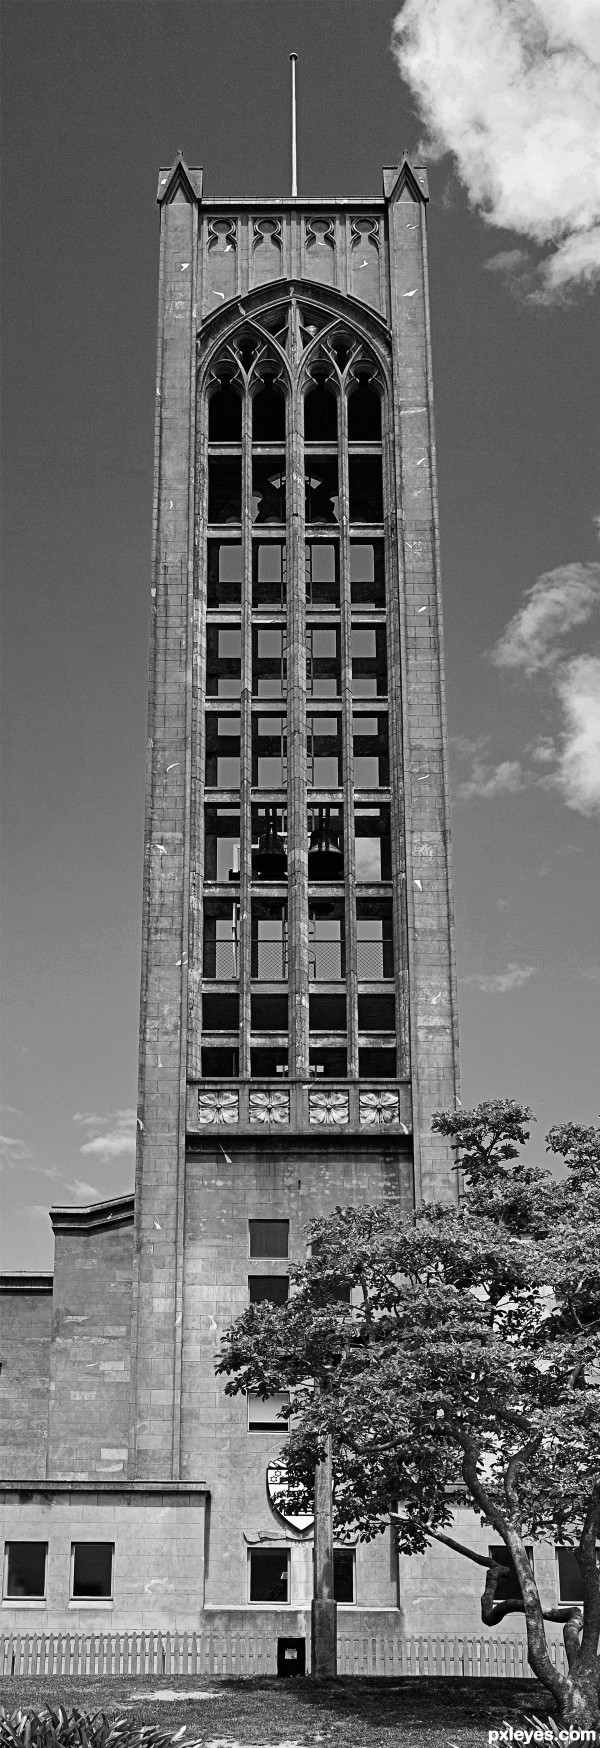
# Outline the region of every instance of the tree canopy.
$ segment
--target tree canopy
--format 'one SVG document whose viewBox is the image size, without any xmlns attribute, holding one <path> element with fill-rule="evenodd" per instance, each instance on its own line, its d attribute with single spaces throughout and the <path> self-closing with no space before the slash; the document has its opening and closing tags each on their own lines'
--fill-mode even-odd
<svg viewBox="0 0 600 1748">
<path fill-rule="evenodd" d="M 596 1550 L 600 1529 L 600 1130 L 570 1123 L 551 1130 L 546 1147 L 563 1161 L 563 1176 L 526 1164 L 521 1155 L 533 1112 L 513 1101 L 500 1100 L 434 1116 L 433 1127 L 455 1145 L 460 1182 L 459 1205 L 424 1204 L 407 1217 L 393 1201 L 375 1206 L 343 1207 L 306 1228 L 310 1252 L 305 1263 L 291 1266 L 293 1294 L 282 1308 L 265 1303 L 249 1308 L 226 1335 L 217 1370 L 229 1374 L 228 1392 L 290 1390 L 292 1416 L 284 1453 L 290 1502 L 307 1509 L 312 1494 L 315 1466 L 332 1440 L 337 1527 L 369 1540 L 393 1519 L 400 1551 L 423 1552 L 434 1537 L 460 1547 L 450 1534 L 456 1502 L 468 1503 L 498 1533 L 511 1555 L 520 1590 L 511 1601 L 494 1600 L 501 1567 L 465 1548 L 460 1550 L 488 1569 L 481 1616 L 491 1626 L 516 1609 L 526 1616 L 530 1664 L 557 1698 L 563 1719 L 598 1721 L 600 1580 Z M 525 1544 L 531 1537 L 574 1546 L 582 1573 L 583 1609 L 550 1608 L 544 1617 L 564 1620 L 569 1677 L 558 1675 L 546 1647 L 543 1612 Z"/>
</svg>

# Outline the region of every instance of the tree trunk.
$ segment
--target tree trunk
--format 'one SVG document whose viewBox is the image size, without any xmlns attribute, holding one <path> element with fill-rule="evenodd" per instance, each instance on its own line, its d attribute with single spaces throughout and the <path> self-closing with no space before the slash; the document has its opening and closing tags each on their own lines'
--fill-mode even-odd
<svg viewBox="0 0 600 1748">
<path fill-rule="evenodd" d="M 557 1720 L 561 1727 L 587 1731 L 594 1730 L 598 1733 L 600 1726 L 600 1681 L 597 1673 L 571 1671 L 566 1679 L 565 1692 L 558 1707 Z"/>
</svg>

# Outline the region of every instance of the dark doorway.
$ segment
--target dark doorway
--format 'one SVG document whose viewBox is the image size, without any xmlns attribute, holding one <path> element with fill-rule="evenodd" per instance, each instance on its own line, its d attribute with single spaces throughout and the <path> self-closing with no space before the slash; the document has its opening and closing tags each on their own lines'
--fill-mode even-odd
<svg viewBox="0 0 600 1748">
<path fill-rule="evenodd" d="M 277 1671 L 278 1677 L 305 1676 L 305 1640 L 301 1638 L 278 1638 L 277 1645 Z"/>
</svg>

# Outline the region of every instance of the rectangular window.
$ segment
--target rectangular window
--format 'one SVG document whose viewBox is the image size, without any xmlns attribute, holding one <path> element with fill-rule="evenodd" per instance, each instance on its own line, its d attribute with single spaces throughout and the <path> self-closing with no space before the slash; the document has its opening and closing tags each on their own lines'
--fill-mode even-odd
<svg viewBox="0 0 600 1748">
<path fill-rule="evenodd" d="M 340 1033 L 346 1031 L 346 998 L 344 994 L 310 994 L 309 1001 L 309 1023 L 310 1033 Z"/>
<path fill-rule="evenodd" d="M 271 1048 L 261 1046 L 251 1048 L 251 1076 L 252 1080 L 274 1079 L 288 1076 L 288 1057 L 287 1044 Z"/>
<path fill-rule="evenodd" d="M 251 1258 L 282 1257 L 287 1258 L 289 1254 L 289 1220 L 270 1220 L 250 1219 L 249 1224 L 249 1253 Z"/>
<path fill-rule="evenodd" d="M 488 1553 L 496 1562 L 506 1568 L 506 1577 L 500 1577 L 496 1591 L 496 1600 L 499 1601 L 520 1598 L 520 1590 L 518 1577 L 509 1551 L 504 1544 L 489 1546 Z M 529 1562 L 533 1570 L 533 1546 L 527 1546 L 526 1551 Z"/>
<path fill-rule="evenodd" d="M 366 1080 L 394 1080 L 396 1075 L 396 1049 L 381 1047 L 364 1047 L 359 1049 L 359 1078 Z"/>
<path fill-rule="evenodd" d="M 241 691 L 241 632 L 239 628 L 210 625 L 207 628 L 207 680 L 206 684 L 207 696 L 232 697 L 239 698 Z"/>
<path fill-rule="evenodd" d="M 356 877 L 357 883 L 374 883 L 384 880 L 391 881 L 391 856 L 390 811 L 389 806 L 357 808 L 355 814 L 355 845 Z"/>
<path fill-rule="evenodd" d="M 385 627 L 381 625 L 375 626 L 353 626 L 351 635 L 352 655 L 352 692 L 354 697 L 387 696 L 387 664 Z"/>
<path fill-rule="evenodd" d="M 287 1034 L 288 1026 L 288 1001 L 287 994 L 251 994 L 251 1029 L 253 1033 L 262 1034 L 271 1032 L 282 1035 Z"/>
<path fill-rule="evenodd" d="M 282 608 L 285 604 L 286 596 L 286 550 L 284 544 L 275 541 L 266 543 L 256 541 L 253 546 L 253 606 L 271 605 Z"/>
<path fill-rule="evenodd" d="M 251 975 L 253 979 L 268 982 L 285 980 L 287 976 L 287 906 L 276 902 L 270 903 L 265 900 L 254 900 L 252 904 L 251 929 Z"/>
<path fill-rule="evenodd" d="M 253 805 L 251 813 L 252 857 L 252 881 L 278 882 L 287 880 L 287 808 L 279 804 L 269 806 Z"/>
<path fill-rule="evenodd" d="M 227 808 L 210 805 L 205 808 L 205 851 L 204 874 L 205 881 L 231 883 L 239 883 L 240 841 L 240 817 L 238 813 Z"/>
<path fill-rule="evenodd" d="M 283 789 L 287 782 L 287 739 L 286 718 L 279 716 L 263 716 L 253 715 L 252 722 L 252 787 L 263 789 Z"/>
<path fill-rule="evenodd" d="M 71 1545 L 72 1572 L 71 1595 L 73 1599 L 112 1598 L 114 1544 L 107 1542 L 78 1542 Z"/>
<path fill-rule="evenodd" d="M 268 460 L 253 457 L 252 468 L 252 519 L 255 524 L 271 524 L 286 523 L 286 490 L 285 457 L 282 455 Z"/>
<path fill-rule="evenodd" d="M 204 933 L 203 974 L 206 979 L 237 980 L 239 973 L 239 905 L 233 897 L 230 903 L 225 900 L 206 898 L 204 913 Z"/>
<path fill-rule="evenodd" d="M 272 1276 L 262 1275 L 248 1276 L 249 1300 L 250 1304 L 256 1304 L 267 1302 L 280 1306 L 287 1303 L 289 1295 L 289 1277 L 285 1275 Z"/>
<path fill-rule="evenodd" d="M 207 1033 L 223 1033 L 237 1036 L 239 1028 L 239 999 L 237 994 L 225 993 L 217 993 L 202 996 L 202 1019 L 203 1031 Z"/>
<path fill-rule="evenodd" d="M 202 1078 L 237 1079 L 239 1075 L 239 1051 L 234 1048 L 225 1046 L 216 1048 L 206 1047 L 202 1049 Z"/>
<path fill-rule="evenodd" d="M 289 1404 L 289 1392 L 279 1391 L 263 1400 L 258 1392 L 248 1392 L 247 1400 L 248 1406 L 248 1433 L 256 1433 L 265 1432 L 270 1433 L 277 1432 L 280 1436 L 284 1436 L 287 1430 L 287 1420 L 280 1418 L 281 1413 Z"/>
<path fill-rule="evenodd" d="M 209 524 L 237 523 L 241 522 L 242 470 L 241 459 L 209 460 L 208 520 Z"/>
<path fill-rule="evenodd" d="M 338 1079 L 345 1079 L 347 1071 L 347 1058 L 346 1047 L 324 1046 L 309 1049 L 309 1073 L 311 1078 Z"/>
<path fill-rule="evenodd" d="M 332 900 L 327 906 L 327 913 L 324 917 L 320 915 L 318 903 L 312 903 L 309 907 L 309 977 L 312 981 L 321 982 L 344 980 L 346 974 L 345 951 L 344 918 L 342 908 L 338 901 Z"/>
<path fill-rule="evenodd" d="M 266 626 L 254 626 L 252 634 L 252 692 L 255 697 L 284 699 L 286 695 L 287 685 L 286 634 L 285 629 Z"/>
<path fill-rule="evenodd" d="M 376 608 L 383 608 L 385 604 L 385 580 L 384 543 L 380 540 L 367 543 L 352 541 L 350 548 L 350 573 L 352 605 Z"/>
<path fill-rule="evenodd" d="M 378 524 L 383 522 L 382 462 L 380 458 L 364 459 L 352 455 L 349 459 L 349 504 L 351 524 L 363 523 Z"/>
<path fill-rule="evenodd" d="M 261 1548 L 249 1550 L 249 1602 L 287 1604 L 289 1600 L 289 1550 L 272 1551 Z"/>
<path fill-rule="evenodd" d="M 335 697 L 340 695 L 341 688 L 340 635 L 339 628 L 333 627 L 308 627 L 306 635 L 306 675 L 307 695 L 314 697 Z"/>
<path fill-rule="evenodd" d="M 219 716 L 207 711 L 206 722 L 206 787 L 228 790 L 239 790 L 240 778 L 240 716 L 230 715 Z"/>
<path fill-rule="evenodd" d="M 341 717 L 332 714 L 324 716 L 309 716 L 307 726 L 307 779 L 310 786 L 322 789 L 340 788 L 343 782 L 342 759 L 342 738 Z"/>
<path fill-rule="evenodd" d="M 355 1550 L 334 1549 L 333 1560 L 333 1590 L 334 1600 L 339 1603 L 354 1603 L 356 1599 L 355 1580 Z"/>
<path fill-rule="evenodd" d="M 305 515 L 307 524 L 322 524 L 337 523 L 339 519 L 338 472 L 337 458 L 322 458 L 309 456 L 306 460 L 305 485 Z"/>
<path fill-rule="evenodd" d="M 337 543 L 316 541 L 306 544 L 305 551 L 306 603 L 313 606 L 339 605 L 339 572 Z"/>
<path fill-rule="evenodd" d="M 242 548 L 239 542 L 208 541 L 207 586 L 207 605 L 209 609 L 228 608 L 238 606 L 241 600 L 242 568 Z"/>
<path fill-rule="evenodd" d="M 389 786 L 388 715 L 366 716 L 357 714 L 353 718 L 354 780 L 356 788 L 373 789 Z"/>
<path fill-rule="evenodd" d="M 393 994 L 386 994 L 381 991 L 371 994 L 358 994 L 358 1027 L 359 1033 L 376 1033 L 395 1032 L 395 998 Z"/>
<path fill-rule="evenodd" d="M 357 899 L 357 969 L 359 981 L 379 981 L 393 978 L 394 971 L 392 901 L 381 900 Z"/>
<path fill-rule="evenodd" d="M 4 1581 L 4 1598 L 44 1600 L 46 1587 L 47 1541 L 12 1541 L 5 1543 Z"/>
<path fill-rule="evenodd" d="M 568 1603 L 582 1601 L 582 1582 L 580 1566 L 574 1550 L 566 1547 L 559 1547 L 556 1551 L 558 1578 L 559 1601 Z M 495 1550 L 490 1549 L 490 1554 Z"/>
</svg>

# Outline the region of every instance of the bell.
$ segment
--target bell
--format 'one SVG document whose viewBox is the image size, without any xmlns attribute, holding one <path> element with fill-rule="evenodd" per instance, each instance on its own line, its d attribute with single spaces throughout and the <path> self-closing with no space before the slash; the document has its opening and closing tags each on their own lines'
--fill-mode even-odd
<svg viewBox="0 0 600 1748">
<path fill-rule="evenodd" d="M 277 881 L 287 879 L 287 856 L 283 840 L 276 830 L 276 809 L 267 809 L 266 829 L 260 837 L 257 849 L 252 853 L 252 874 L 264 880 Z"/>
<path fill-rule="evenodd" d="M 336 838 L 332 836 L 330 824 L 330 808 L 319 808 L 317 829 L 311 833 L 308 854 L 308 883 L 318 881 L 335 882 L 343 879 L 344 871 L 344 862 L 343 853 Z"/>
</svg>

